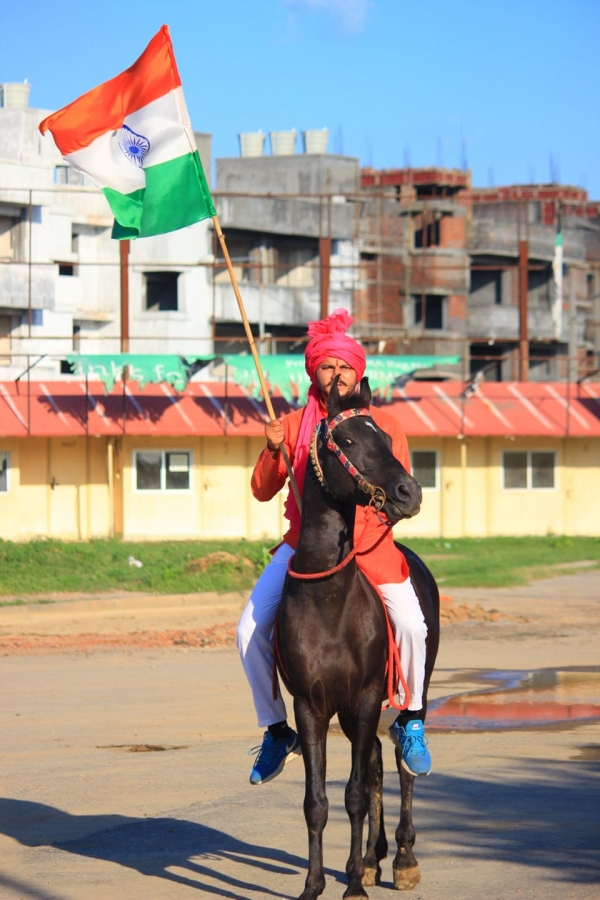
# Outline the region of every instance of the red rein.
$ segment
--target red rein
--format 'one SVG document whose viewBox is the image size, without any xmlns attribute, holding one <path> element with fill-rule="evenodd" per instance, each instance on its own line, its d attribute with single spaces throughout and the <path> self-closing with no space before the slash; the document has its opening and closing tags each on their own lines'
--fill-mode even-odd
<svg viewBox="0 0 600 900">
<path fill-rule="evenodd" d="M 388 640 L 388 661 L 386 669 L 387 679 L 387 698 L 390 706 L 395 709 L 401 711 L 407 708 L 410 702 L 410 693 L 402 672 L 399 652 L 383 595 L 378 586 L 373 584 L 382 602 L 385 614 Z M 369 524 L 367 519 L 365 527 L 357 544 L 343 560 L 336 566 L 324 572 L 303 574 L 295 572 L 292 568 L 293 555 L 288 561 L 288 573 L 291 577 L 301 580 L 312 580 L 330 576 L 338 572 L 354 558 L 358 551 L 365 532 Z M 405 701 L 403 705 L 397 704 L 394 698 L 398 690 L 398 684 L 401 684 L 404 692 Z M 275 629 L 275 654 L 279 657 Z"/>
</svg>

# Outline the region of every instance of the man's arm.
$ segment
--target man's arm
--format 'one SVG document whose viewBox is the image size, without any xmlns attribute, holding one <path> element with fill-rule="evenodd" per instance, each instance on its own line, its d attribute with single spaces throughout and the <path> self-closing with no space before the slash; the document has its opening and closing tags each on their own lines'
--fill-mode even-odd
<svg viewBox="0 0 600 900">
<path fill-rule="evenodd" d="M 277 420 L 272 420 L 265 425 L 265 435 L 267 439 L 267 445 L 260 454 L 254 469 L 251 481 L 251 487 L 254 497 L 261 502 L 269 501 L 281 490 L 287 480 L 287 470 L 279 446 L 283 442 L 290 460 L 293 464 L 294 454 L 290 442 L 290 424 L 289 415 Z"/>
</svg>

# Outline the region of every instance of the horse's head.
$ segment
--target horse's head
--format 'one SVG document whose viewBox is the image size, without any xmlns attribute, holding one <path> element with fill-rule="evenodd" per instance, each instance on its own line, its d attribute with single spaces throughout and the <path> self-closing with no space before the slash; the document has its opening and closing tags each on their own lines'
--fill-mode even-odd
<svg viewBox="0 0 600 900">
<path fill-rule="evenodd" d="M 422 496 L 421 487 L 393 455 L 391 449 L 391 439 L 375 422 L 367 412 L 371 401 L 371 392 L 367 378 L 363 378 L 360 384 L 360 391 L 341 399 L 335 382 L 332 386 L 328 402 L 327 434 L 321 433 L 318 457 L 325 485 L 332 495 L 342 501 L 353 501 L 360 505 L 373 503 L 393 524 L 403 518 L 409 518 L 419 513 Z M 354 410 L 362 410 L 361 414 L 350 414 Z"/>
</svg>

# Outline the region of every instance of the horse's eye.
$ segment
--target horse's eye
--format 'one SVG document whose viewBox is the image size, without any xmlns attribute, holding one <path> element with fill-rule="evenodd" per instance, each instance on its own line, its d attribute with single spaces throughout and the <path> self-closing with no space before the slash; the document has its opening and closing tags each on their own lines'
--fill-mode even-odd
<svg viewBox="0 0 600 900">
<path fill-rule="evenodd" d="M 349 438 L 345 438 L 342 443 L 345 447 L 349 447 L 353 446 L 354 442 L 350 439 Z"/>
</svg>

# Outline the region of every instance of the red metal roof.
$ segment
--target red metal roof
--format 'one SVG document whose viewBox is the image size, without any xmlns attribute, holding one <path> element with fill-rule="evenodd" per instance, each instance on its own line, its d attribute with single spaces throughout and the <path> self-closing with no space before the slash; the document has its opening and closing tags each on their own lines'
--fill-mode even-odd
<svg viewBox="0 0 600 900">
<path fill-rule="evenodd" d="M 136 383 L 119 384 L 106 396 L 100 382 L 89 383 L 87 395 L 85 381 L 37 382 L 30 383 L 30 393 L 26 383 L 0 382 L 0 437 L 97 435 L 196 436 L 262 436 L 266 414 L 264 404 L 254 401 L 240 387 L 219 383 L 193 382 L 179 395 L 168 384 L 148 385 L 141 391 Z M 600 437 L 600 383 L 483 383 L 470 398 L 463 398 L 464 384 L 457 382 L 420 382 L 412 381 L 402 391 L 395 390 L 392 402 L 384 407 L 399 418 L 408 437 L 505 436 Z M 277 415 L 291 408 L 280 396 L 273 400 Z"/>
</svg>

